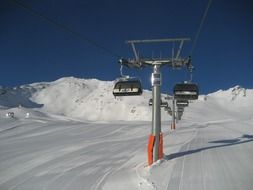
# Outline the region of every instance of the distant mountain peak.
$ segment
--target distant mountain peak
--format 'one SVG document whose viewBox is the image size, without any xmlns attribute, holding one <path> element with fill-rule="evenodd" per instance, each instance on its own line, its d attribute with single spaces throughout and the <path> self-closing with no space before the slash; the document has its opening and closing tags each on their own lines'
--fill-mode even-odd
<svg viewBox="0 0 253 190">
<path fill-rule="evenodd" d="M 229 100 L 234 101 L 240 97 L 240 98 L 242 97 L 246 97 L 247 95 L 247 89 L 246 89 L 239 85 L 237 85 L 233 87 L 226 90 L 221 90 L 221 89 L 213 93 L 208 94 L 207 97 L 210 96 L 210 97 L 221 98 Z"/>
<path fill-rule="evenodd" d="M 238 85 L 235 86 L 231 88 L 229 88 L 233 91 L 240 90 L 240 89 L 244 89 L 242 86 Z"/>
<path fill-rule="evenodd" d="M 232 98 L 232 100 L 234 100 L 238 97 L 240 96 L 245 97 L 246 97 L 246 89 L 240 86 L 241 85 L 236 85 L 235 87 L 231 88 Z"/>
</svg>

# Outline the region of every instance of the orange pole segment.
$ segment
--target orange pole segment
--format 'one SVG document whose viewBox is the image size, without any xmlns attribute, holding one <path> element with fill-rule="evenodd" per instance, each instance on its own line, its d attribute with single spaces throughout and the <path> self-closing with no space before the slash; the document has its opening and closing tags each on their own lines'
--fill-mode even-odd
<svg viewBox="0 0 253 190">
<path fill-rule="evenodd" d="M 148 155 L 148 165 L 152 165 L 153 163 L 153 148 L 155 140 L 155 136 L 151 135 L 149 136 L 148 151 L 147 149 Z"/>
<path fill-rule="evenodd" d="M 159 159 L 163 159 L 164 155 L 163 148 L 163 133 L 160 133 L 159 146 Z"/>
<path fill-rule="evenodd" d="M 174 123 L 171 124 L 171 129 L 175 130 L 176 128 L 176 124 Z"/>
</svg>

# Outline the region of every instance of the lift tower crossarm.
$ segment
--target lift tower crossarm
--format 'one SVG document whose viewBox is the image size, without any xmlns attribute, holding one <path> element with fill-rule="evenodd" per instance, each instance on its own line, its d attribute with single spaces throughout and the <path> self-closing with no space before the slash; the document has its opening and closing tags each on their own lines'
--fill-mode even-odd
<svg viewBox="0 0 253 190">
<path fill-rule="evenodd" d="M 169 38 L 165 39 L 155 39 L 135 40 L 129 40 L 125 42 L 128 44 L 130 44 L 133 50 L 134 56 L 136 58 L 132 59 L 124 60 L 120 60 L 120 63 L 128 67 L 135 68 L 141 68 L 145 66 L 151 65 L 153 66 L 158 64 L 163 65 L 167 65 L 171 67 L 178 68 L 183 67 L 181 66 L 187 65 L 188 62 L 189 64 L 189 59 L 184 59 L 180 58 L 180 54 L 184 43 L 186 41 L 190 41 L 190 38 Z M 173 53 L 172 58 L 161 58 L 157 59 L 157 58 L 148 59 L 144 58 L 140 58 L 138 54 L 136 49 L 135 44 L 140 43 L 160 43 L 163 42 L 180 42 L 180 44 L 176 54 L 176 56 L 175 58 Z"/>
<path fill-rule="evenodd" d="M 160 58 L 156 59 L 139 59 L 138 61 L 135 59 L 120 59 L 119 62 L 122 65 L 124 65 L 130 68 L 136 68 L 138 69 L 147 66 L 161 65 L 162 66 L 166 65 L 170 67 L 176 68 L 180 68 L 183 66 L 187 66 L 189 62 L 189 58 L 185 59 L 181 58 L 174 59 L 170 58 Z"/>
<path fill-rule="evenodd" d="M 166 42 L 171 42 L 186 41 L 190 41 L 190 38 L 168 38 L 166 39 L 153 39 L 137 40 L 130 40 L 126 41 L 127 44 L 138 43 L 151 43 Z"/>
</svg>

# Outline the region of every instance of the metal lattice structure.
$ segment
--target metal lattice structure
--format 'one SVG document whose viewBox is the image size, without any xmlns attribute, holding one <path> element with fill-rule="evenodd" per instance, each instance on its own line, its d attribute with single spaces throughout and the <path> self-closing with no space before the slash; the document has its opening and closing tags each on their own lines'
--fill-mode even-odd
<svg viewBox="0 0 253 190">
<path fill-rule="evenodd" d="M 192 67 L 191 63 L 191 59 L 190 57 L 184 58 L 181 57 L 181 53 L 184 43 L 190 41 L 190 38 L 170 38 L 168 39 L 156 39 L 136 40 L 132 40 L 126 41 L 126 43 L 131 45 L 134 54 L 134 58 L 130 59 L 120 59 L 119 62 L 120 64 L 130 68 L 142 68 L 146 66 L 163 65 L 168 65 L 169 67 L 176 68 L 180 68 L 184 66 L 187 66 L 187 68 L 191 68 Z M 179 47 L 174 56 L 174 52 L 173 55 L 169 58 L 141 58 L 137 52 L 136 47 L 135 45 L 141 43 L 166 43 L 164 42 L 171 43 L 179 43 Z"/>
</svg>

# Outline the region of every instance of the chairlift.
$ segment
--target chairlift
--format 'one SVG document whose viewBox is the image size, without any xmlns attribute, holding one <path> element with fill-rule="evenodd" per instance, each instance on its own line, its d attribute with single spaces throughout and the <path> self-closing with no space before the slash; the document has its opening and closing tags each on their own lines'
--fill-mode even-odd
<svg viewBox="0 0 253 190">
<path fill-rule="evenodd" d="M 153 100 L 151 99 L 149 99 L 149 106 L 152 106 L 153 102 Z"/>
<path fill-rule="evenodd" d="M 194 100 L 198 99 L 199 92 L 198 85 L 193 83 L 179 83 L 174 86 L 174 98 L 176 99 L 183 100 L 181 99 L 186 100 Z"/>
<path fill-rule="evenodd" d="M 184 110 L 184 108 L 182 107 L 177 107 L 177 111 L 179 112 L 183 112 Z"/>
<path fill-rule="evenodd" d="M 163 110 L 168 111 L 173 111 L 170 109 L 172 108 L 168 106 L 163 108 L 165 109 Z"/>
<path fill-rule="evenodd" d="M 170 115 L 172 115 L 172 112 L 171 107 L 168 106 L 163 108 L 165 109 L 163 110 L 168 111 L 166 112 Z"/>
<path fill-rule="evenodd" d="M 182 120 L 181 119 L 183 115 L 183 111 L 181 111 L 177 110 L 177 112 L 176 116 L 178 120 Z"/>
<path fill-rule="evenodd" d="M 164 108 L 168 107 L 168 102 L 165 101 L 164 103 L 161 99 L 160 107 L 164 107 Z M 149 99 L 149 106 L 152 106 L 153 104 L 153 99 L 151 99 L 153 98 Z"/>
<path fill-rule="evenodd" d="M 137 78 L 132 78 L 126 77 L 128 78 L 121 78 L 117 80 L 114 86 L 113 93 L 114 96 L 134 96 L 141 95 L 143 90 L 142 91 L 141 81 Z"/>
<path fill-rule="evenodd" d="M 183 115 L 183 112 L 178 112 L 177 115 L 178 120 L 182 120 L 181 119 Z"/>
<path fill-rule="evenodd" d="M 168 107 L 168 102 L 162 102 L 161 100 L 161 107 Z"/>
<path fill-rule="evenodd" d="M 177 107 L 187 107 L 189 105 L 189 101 L 187 100 L 177 100 L 176 103 Z"/>
</svg>

